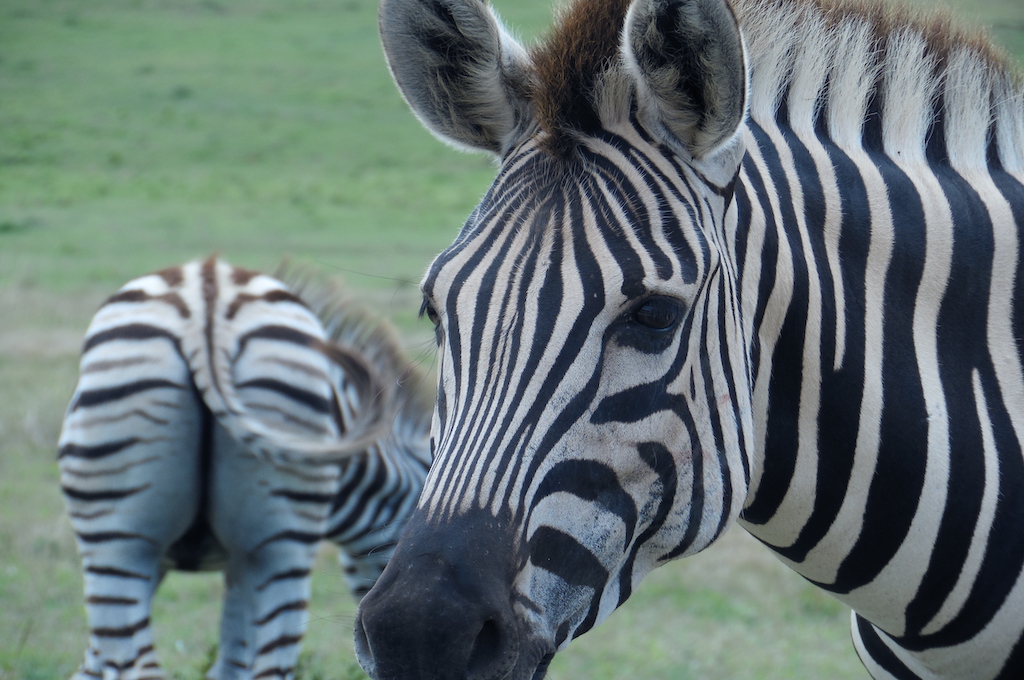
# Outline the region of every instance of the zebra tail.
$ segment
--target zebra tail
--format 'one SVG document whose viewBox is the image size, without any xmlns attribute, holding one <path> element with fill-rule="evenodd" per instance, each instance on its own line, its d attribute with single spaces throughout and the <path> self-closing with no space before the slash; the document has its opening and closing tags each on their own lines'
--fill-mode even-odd
<svg viewBox="0 0 1024 680">
<path fill-rule="evenodd" d="M 387 436 L 394 416 L 393 385 L 376 372 L 359 354 L 331 342 L 315 314 L 280 282 L 266 275 L 256 275 L 239 285 L 232 267 L 212 258 L 202 264 L 200 289 L 194 293 L 203 297 L 194 308 L 205 310 L 205 318 L 193 318 L 191 332 L 185 334 L 182 347 L 197 389 L 208 408 L 227 432 L 254 454 L 278 465 L 330 465 L 359 454 Z M 282 428 L 249 407 L 240 394 L 235 368 L 241 354 L 251 350 L 253 338 L 274 339 L 274 353 L 289 351 L 301 357 L 306 366 L 315 366 L 318 370 L 305 373 L 302 388 L 311 383 L 326 395 L 336 426 L 326 431 L 322 428 Z M 273 310 L 274 321 L 268 321 L 268 309 Z"/>
</svg>

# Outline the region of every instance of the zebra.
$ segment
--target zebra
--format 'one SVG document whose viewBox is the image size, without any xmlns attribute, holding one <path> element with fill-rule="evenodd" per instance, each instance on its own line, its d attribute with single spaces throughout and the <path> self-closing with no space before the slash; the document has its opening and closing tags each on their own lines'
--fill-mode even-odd
<svg viewBox="0 0 1024 680">
<path fill-rule="evenodd" d="M 91 322 L 84 341 L 79 382 L 70 402 L 58 446 L 61 487 L 84 566 L 86 611 L 91 633 L 83 664 L 72 679 L 144 680 L 162 678 L 150 625 L 151 597 L 168 570 L 224 571 L 226 585 L 217 658 L 206 676 L 211 679 L 292 678 L 307 620 L 310 574 L 318 543 L 327 533 L 338 545 L 345 578 L 358 600 L 379 574 L 420 491 L 429 463 L 429 406 L 420 392 L 421 377 L 405 361 L 393 335 L 345 302 L 331 299 L 336 291 L 295 272 L 291 289 L 277 279 L 210 257 L 132 280 L 104 303 Z"/>
<path fill-rule="evenodd" d="M 430 265 L 422 281 L 423 312 L 437 328 L 439 389 L 431 431 L 434 464 L 390 564 L 358 608 L 356 628 L 357 659 L 377 679 L 538 680 L 555 653 L 605 619 L 653 568 L 704 549 L 737 522 L 795 571 L 851 607 L 854 647 L 873 678 L 1024 678 L 1024 358 L 1024 89 L 1020 75 L 988 39 L 951 22 L 872 1 L 798 0 L 578 0 L 563 11 L 548 38 L 527 50 L 481 0 L 383 0 L 378 16 L 391 75 L 414 113 L 434 135 L 458 147 L 492 153 L 500 162 L 496 179 L 454 240 Z"/>
</svg>

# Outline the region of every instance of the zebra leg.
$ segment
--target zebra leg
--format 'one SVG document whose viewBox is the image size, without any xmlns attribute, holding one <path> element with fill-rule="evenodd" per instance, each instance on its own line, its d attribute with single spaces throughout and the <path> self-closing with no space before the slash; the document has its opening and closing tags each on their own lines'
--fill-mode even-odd
<svg viewBox="0 0 1024 680">
<path fill-rule="evenodd" d="M 90 630 L 89 644 L 82 667 L 73 679 L 101 678 L 113 680 L 158 680 L 164 677 L 156 657 L 150 623 L 151 598 L 159 579 L 158 571 L 155 567 L 159 559 L 147 544 L 139 551 L 123 545 L 112 551 L 95 550 L 95 560 L 83 553 L 86 566 L 85 587 L 87 614 Z M 103 566 L 112 562 L 121 566 Z"/>
<path fill-rule="evenodd" d="M 281 468 L 250 454 L 218 427 L 216 434 L 218 456 L 213 466 L 210 525 L 229 555 L 219 656 L 208 677 L 215 680 L 240 680 L 244 678 L 292 678 L 308 617 L 307 608 L 311 585 L 310 575 L 319 541 L 323 533 L 329 506 L 337 487 L 337 467 Z"/>
<path fill-rule="evenodd" d="M 157 661 L 150 624 L 151 598 L 161 578 L 160 563 L 169 546 L 189 529 L 200 502 L 197 466 L 200 432 L 197 401 L 191 389 L 165 386 L 112 403 L 94 402 L 70 411 L 62 434 L 60 460 L 62 487 L 84 567 L 86 608 L 91 638 L 81 670 L 72 677 L 76 680 L 103 678 L 109 680 L 156 680 L 164 677 Z"/>
<path fill-rule="evenodd" d="M 244 596 L 252 587 L 242 582 L 248 571 L 239 561 L 233 555 L 225 571 L 225 593 L 221 621 L 220 635 L 217 658 L 207 673 L 207 678 L 211 680 L 228 680 L 252 678 L 251 669 L 253 658 L 252 642 L 255 638 L 252 622 L 254 618 L 249 599 Z"/>
</svg>

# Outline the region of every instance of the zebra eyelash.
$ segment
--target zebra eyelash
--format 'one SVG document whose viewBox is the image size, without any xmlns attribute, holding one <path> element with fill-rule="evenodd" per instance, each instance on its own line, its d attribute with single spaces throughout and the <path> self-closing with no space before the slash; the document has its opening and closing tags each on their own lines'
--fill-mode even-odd
<svg viewBox="0 0 1024 680">
<path fill-rule="evenodd" d="M 436 327 L 440 325 L 440 320 L 436 309 L 424 295 L 424 298 L 418 313 L 418 318 L 422 319 L 425 315 Z"/>
</svg>

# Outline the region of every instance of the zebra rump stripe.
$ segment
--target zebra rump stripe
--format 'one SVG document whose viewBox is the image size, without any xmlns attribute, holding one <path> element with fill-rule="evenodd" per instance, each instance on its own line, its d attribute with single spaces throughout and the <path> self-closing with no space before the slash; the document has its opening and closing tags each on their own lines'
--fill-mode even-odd
<svg viewBox="0 0 1024 680">
<path fill-rule="evenodd" d="M 61 484 L 83 561 L 90 642 L 76 680 L 101 677 L 128 680 L 164 677 L 157 660 L 150 623 L 151 598 L 167 570 L 224 570 L 226 586 L 218 656 L 207 676 L 212 679 L 291 678 L 307 621 L 310 575 L 317 545 L 327 532 L 339 544 L 346 580 L 359 598 L 378 576 L 419 493 L 429 464 L 428 409 L 418 391 L 419 377 L 411 372 L 391 333 L 354 309 L 337 288 L 319 287 L 306 275 L 291 290 L 278 280 L 210 258 L 133 280 L 107 301 L 93 319 L 84 342 L 79 383 L 70 403 L 59 445 Z M 316 300 L 312 310 L 300 295 Z"/>
<path fill-rule="evenodd" d="M 510 36 L 488 5 L 472 0 L 382 0 L 380 33 L 394 81 L 419 119 L 444 142 L 492 153 L 500 160 L 497 178 L 450 247 L 437 256 L 423 279 L 424 311 L 437 328 L 439 388 L 432 431 L 435 456 L 422 496 L 390 563 L 360 606 L 356 634 L 359 662 L 379 679 L 540 680 L 554 654 L 607 617 L 654 567 L 700 551 L 738 522 L 796 571 L 852 607 L 854 647 L 874 678 L 1024 678 L 1024 239 L 1024 79 L 984 37 L 962 30 L 942 15 L 922 16 L 872 0 L 576 0 L 546 40 L 528 51 Z"/>
</svg>

